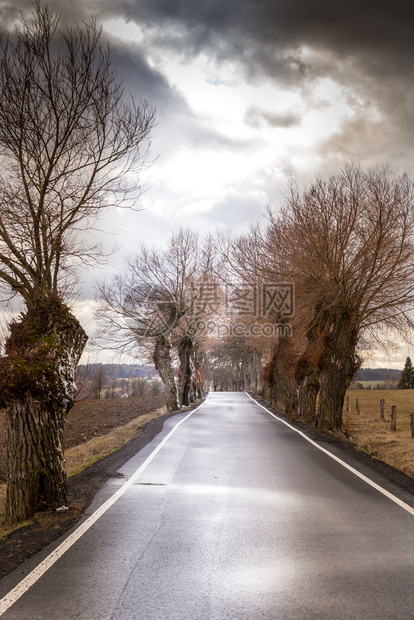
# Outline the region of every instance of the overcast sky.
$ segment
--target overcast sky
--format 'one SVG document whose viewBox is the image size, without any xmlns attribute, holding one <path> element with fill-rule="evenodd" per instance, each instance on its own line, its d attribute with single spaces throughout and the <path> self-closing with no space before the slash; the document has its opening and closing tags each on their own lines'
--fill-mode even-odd
<svg viewBox="0 0 414 620">
<path fill-rule="evenodd" d="M 138 242 L 163 243 L 179 225 L 189 225 L 202 233 L 223 225 L 237 232 L 245 230 L 250 222 L 261 218 L 268 203 L 275 208 L 282 202 L 281 194 L 291 176 L 304 185 L 316 175 L 339 171 L 343 164 L 352 160 L 367 165 L 386 161 L 396 170 L 412 174 L 414 134 L 414 32 L 408 3 L 398 0 L 387 4 L 372 0 L 350 0 L 346 3 L 329 0 L 73 0 L 50 1 L 48 6 L 62 13 L 62 24 L 95 16 L 110 42 L 126 89 L 157 107 L 158 121 L 153 135 L 151 154 L 155 160 L 147 174 L 150 187 L 139 202 L 144 209 L 141 213 L 113 212 L 104 223 L 122 245 L 122 250 L 113 261 L 113 269 L 119 265 L 123 253 L 133 252 Z M 0 7 L 1 25 L 10 27 L 20 10 L 29 11 L 31 4 L 27 0 L 3 0 Z M 96 274 L 85 276 L 84 297 L 91 296 Z"/>
</svg>

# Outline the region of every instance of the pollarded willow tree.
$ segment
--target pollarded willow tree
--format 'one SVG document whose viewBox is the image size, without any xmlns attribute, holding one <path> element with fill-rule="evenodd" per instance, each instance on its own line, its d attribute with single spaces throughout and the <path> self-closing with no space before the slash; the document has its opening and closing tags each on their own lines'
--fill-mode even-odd
<svg viewBox="0 0 414 620">
<path fill-rule="evenodd" d="M 232 317 L 232 321 L 243 325 L 245 337 L 250 353 L 246 366 L 245 381 L 246 388 L 261 393 L 269 400 L 278 404 L 284 403 L 287 413 L 296 407 L 296 387 L 293 370 L 298 351 L 297 342 L 300 338 L 302 317 L 291 316 L 294 305 L 292 282 L 292 275 L 287 268 L 285 252 L 280 239 L 278 228 L 270 224 L 264 228 L 261 224 L 250 225 L 250 231 L 235 238 L 229 233 L 219 232 L 216 238 L 216 250 L 221 259 L 217 264 L 219 275 L 230 284 L 236 295 L 235 312 Z M 237 288 L 242 295 L 237 301 Z M 239 350 L 240 359 L 243 359 L 243 351 Z M 274 219 L 269 211 L 270 223 Z M 251 312 L 252 307 L 256 308 L 255 312 Z M 234 345 L 239 340 L 234 339 Z"/>
<path fill-rule="evenodd" d="M 347 166 L 340 174 L 332 176 L 327 180 L 318 179 L 302 192 L 293 185 L 282 214 L 275 217 L 271 225 L 277 228 L 291 274 L 296 284 L 297 305 L 308 308 L 307 346 L 298 363 L 297 372 L 300 394 L 299 403 L 300 412 L 306 419 L 319 425 L 326 424 L 331 428 L 341 428 L 343 403 L 346 390 L 361 362 L 357 350 L 361 338 L 380 341 L 390 330 L 405 335 L 413 328 L 412 313 L 414 306 L 414 184 L 406 175 L 398 176 L 386 167 L 377 167 L 365 170 L 357 166 Z M 315 401 L 319 390 L 318 409 L 315 417 Z"/>
<path fill-rule="evenodd" d="M 283 391 L 293 394 L 294 378 L 298 388 L 298 412 L 307 422 L 319 425 L 325 424 L 334 429 L 342 427 L 342 411 L 345 392 L 361 362 L 357 349 L 361 341 L 385 344 L 390 333 L 408 336 L 413 327 L 414 289 L 414 184 L 406 175 L 396 175 L 389 168 L 380 166 L 365 170 L 358 166 L 351 165 L 326 180 L 318 178 L 307 188 L 300 190 L 293 182 L 282 207 L 277 213 L 269 210 L 267 227 L 253 226 L 250 233 L 226 244 L 222 253 L 235 273 L 249 281 L 293 282 L 295 286 L 295 314 L 289 320 L 293 327 L 293 338 L 276 339 L 265 372 L 265 379 L 276 401 Z"/>
<path fill-rule="evenodd" d="M 0 394 L 7 411 L 7 521 L 20 521 L 39 509 L 58 509 L 66 503 L 66 478 L 62 445 L 62 436 L 66 414 L 73 403 L 75 368 L 87 340 L 86 334 L 67 306 L 76 265 L 99 257 L 99 250 L 86 235 L 102 211 L 114 205 L 132 205 L 142 189 L 138 180 L 147 154 L 149 137 L 155 121 L 155 111 L 145 102 L 126 101 L 108 48 L 100 44 L 101 33 L 93 21 L 59 32 L 59 16 L 35 2 L 32 17 L 22 19 L 16 34 L 0 42 L 0 278 L 6 289 L 20 296 L 25 308 L 18 320 L 12 323 L 0 367 Z"/>
<path fill-rule="evenodd" d="M 192 375 L 192 360 L 194 353 L 196 331 L 187 319 L 210 277 L 211 249 L 208 243 L 202 245 L 197 234 L 185 227 L 172 235 L 166 247 L 149 249 L 143 244 L 137 253 L 126 260 L 124 270 L 98 287 L 97 305 L 95 313 L 99 323 L 98 340 L 106 346 L 135 355 L 149 354 L 165 387 L 168 412 L 177 410 L 181 404 L 188 404 Z M 178 390 L 172 360 L 174 345 L 177 349 L 180 362 L 180 382 Z"/>
</svg>

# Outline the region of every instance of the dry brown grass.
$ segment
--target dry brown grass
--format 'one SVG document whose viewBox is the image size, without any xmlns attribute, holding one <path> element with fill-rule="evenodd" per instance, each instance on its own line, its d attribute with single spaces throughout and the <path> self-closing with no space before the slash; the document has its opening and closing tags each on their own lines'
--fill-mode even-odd
<svg viewBox="0 0 414 620">
<path fill-rule="evenodd" d="M 124 445 L 139 433 L 139 429 L 146 423 L 151 420 L 167 413 L 166 407 L 162 407 L 154 412 L 139 417 L 120 427 L 116 428 L 106 435 L 94 438 L 85 443 L 70 448 L 65 451 L 66 469 L 69 476 L 74 475 L 105 456 L 113 452 Z"/>
<path fill-rule="evenodd" d="M 357 447 L 367 452 L 373 456 L 403 471 L 410 476 L 414 476 L 414 439 L 411 435 L 410 418 L 410 413 L 414 413 L 414 390 L 350 390 L 346 393 L 349 397 L 349 412 L 344 411 L 344 430 L 348 441 Z M 397 409 L 397 428 L 396 433 L 390 430 L 391 405 L 395 405 Z M 385 401 L 384 420 L 380 416 L 380 401 L 383 397 Z M 360 415 L 355 412 L 355 398 L 359 399 Z"/>
</svg>

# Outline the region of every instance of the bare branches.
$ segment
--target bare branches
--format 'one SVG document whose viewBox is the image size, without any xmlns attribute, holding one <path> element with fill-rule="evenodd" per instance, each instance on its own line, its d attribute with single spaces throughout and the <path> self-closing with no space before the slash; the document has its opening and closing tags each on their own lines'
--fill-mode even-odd
<svg viewBox="0 0 414 620">
<path fill-rule="evenodd" d="M 159 331 L 169 336 L 191 308 L 199 287 L 210 278 L 211 246 L 201 244 L 197 235 L 189 229 L 181 229 L 172 235 L 166 248 L 150 249 L 143 245 L 137 253 L 126 260 L 125 269 L 110 280 L 99 285 L 96 315 L 101 326 L 101 338 L 109 347 L 131 351 L 144 344 L 145 339 L 155 338 Z"/>
<path fill-rule="evenodd" d="M 414 257 L 413 250 L 414 216 L 413 210 L 414 192 L 412 183 L 406 176 L 398 177 L 386 168 L 376 168 L 365 171 L 359 168 L 347 167 L 342 174 L 325 181 L 317 180 L 310 188 L 300 195 L 296 189 L 292 191 L 280 220 L 272 223 L 283 231 L 283 247 L 297 284 L 297 292 L 304 294 L 303 301 L 310 307 L 323 300 L 323 308 L 347 307 L 354 315 L 358 331 L 370 328 L 377 322 L 396 328 L 409 319 L 410 312 L 414 307 Z"/>
<path fill-rule="evenodd" d="M 166 388 L 168 410 L 175 410 L 180 404 L 188 405 L 196 378 L 193 373 L 198 352 L 193 331 L 187 317 L 204 286 L 211 281 L 212 245 L 208 242 L 202 244 L 196 234 L 188 229 L 181 229 L 172 235 L 166 247 L 149 249 L 143 244 L 138 253 L 128 259 L 123 271 L 99 286 L 96 314 L 100 328 L 97 336 L 101 343 L 109 347 L 135 354 L 151 350 L 153 362 Z M 174 352 L 173 347 L 177 347 L 181 366 L 178 393 L 176 384 L 173 363 Z"/>
<path fill-rule="evenodd" d="M 341 426 L 342 402 L 346 388 L 361 362 L 356 348 L 359 342 L 388 345 L 390 333 L 397 333 L 407 339 L 412 336 L 414 301 L 414 184 L 406 175 L 398 176 L 388 168 L 380 166 L 366 170 L 350 164 L 341 173 L 325 179 L 318 178 L 303 191 L 292 181 L 283 206 L 278 212 L 269 211 L 266 226 L 252 226 L 249 233 L 234 240 L 230 234 L 219 234 L 215 241 L 215 248 L 219 255 L 216 270 L 225 282 L 233 278 L 250 285 L 263 282 L 293 282 L 295 286 L 295 315 L 289 319 L 293 329 L 294 339 L 274 339 L 267 348 L 261 344 L 261 352 L 270 355 L 266 370 L 269 387 L 276 386 L 283 375 L 287 360 L 296 366 L 295 378 L 299 386 L 299 412 L 309 421 L 314 421 L 316 398 L 320 389 L 317 423 L 327 420 L 334 429 Z M 289 397 L 295 393 L 292 371 L 285 387 Z"/>
<path fill-rule="evenodd" d="M 81 241 L 74 232 L 80 226 L 90 229 L 102 210 L 114 205 L 132 206 L 143 189 L 138 180 L 147 156 L 150 134 L 155 122 L 155 112 L 146 101 L 126 102 L 109 50 L 100 44 L 101 32 L 93 20 L 58 33 L 59 17 L 36 2 L 32 21 L 23 18 L 15 41 L 3 40 L 0 44 L 0 159 L 2 167 L 0 190 L 0 276 L 29 303 L 31 298 L 39 294 L 57 293 L 62 272 L 73 269 L 76 259 L 89 254 L 90 247 L 84 237 Z"/>
</svg>

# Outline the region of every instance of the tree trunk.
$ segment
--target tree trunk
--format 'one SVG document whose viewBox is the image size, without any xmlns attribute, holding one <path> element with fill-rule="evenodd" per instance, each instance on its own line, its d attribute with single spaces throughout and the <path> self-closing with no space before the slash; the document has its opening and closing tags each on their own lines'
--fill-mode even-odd
<svg viewBox="0 0 414 620">
<path fill-rule="evenodd" d="M 301 356 L 296 365 L 295 373 L 295 377 L 298 387 L 298 415 L 308 424 L 315 424 L 316 412 L 316 402 L 320 387 L 319 378 L 320 341 L 316 339 L 314 330 L 309 330 L 307 335 L 308 341 L 308 346 Z"/>
<path fill-rule="evenodd" d="M 331 324 L 331 314 L 322 310 L 327 299 L 323 298 L 319 303 L 315 304 L 314 312 L 309 324 L 306 335 L 307 345 L 296 364 L 295 377 L 299 389 L 298 404 L 298 413 L 307 424 L 317 424 L 316 413 L 316 404 L 320 386 L 319 376 L 321 369 L 321 360 L 325 353 L 326 345 L 326 333 Z"/>
<path fill-rule="evenodd" d="M 355 352 L 357 341 L 357 329 L 353 326 L 351 317 L 345 312 L 338 312 L 334 326 L 327 341 L 326 350 L 321 361 L 322 370 L 320 376 L 321 387 L 318 406 L 317 421 L 318 427 L 326 422 L 330 429 L 342 429 L 343 423 L 343 408 L 346 391 L 361 363 L 360 359 Z"/>
<path fill-rule="evenodd" d="M 154 365 L 157 370 L 166 390 L 166 401 L 167 411 L 175 411 L 179 409 L 178 395 L 174 372 L 171 359 L 171 346 L 169 336 L 162 335 L 157 338 L 153 356 Z"/>
<path fill-rule="evenodd" d="M 190 387 L 189 396 L 189 402 L 192 403 L 196 402 L 197 398 L 198 398 L 197 385 L 197 381 L 194 379 L 193 379 Z"/>
<path fill-rule="evenodd" d="M 193 403 L 198 399 L 203 399 L 203 390 L 205 379 L 202 367 L 204 355 L 196 346 L 195 348 L 193 358 L 193 375 L 190 392 L 190 399 Z"/>
<path fill-rule="evenodd" d="M 320 427 L 327 424 L 330 429 L 341 429 L 343 421 L 342 418 L 342 411 L 347 387 L 345 378 L 340 370 L 332 372 L 323 371 L 320 376 L 321 386 L 316 422 L 316 426 Z"/>
<path fill-rule="evenodd" d="M 62 446 L 64 423 L 66 411 L 58 413 L 48 411 L 27 392 L 19 401 L 15 400 L 7 404 L 7 478 L 8 482 L 6 503 L 7 509 L 7 521 L 11 523 L 24 520 L 35 512 L 46 509 L 55 509 L 66 504 L 67 480 L 66 481 L 65 463 Z"/>
<path fill-rule="evenodd" d="M 298 410 L 298 414 L 307 424 L 314 424 L 316 415 L 316 402 L 320 386 L 317 374 L 314 372 L 310 372 L 299 382 Z"/>
<path fill-rule="evenodd" d="M 59 300 L 41 300 L 24 315 L 21 321 L 11 325 L 11 335 L 6 344 L 6 354 L 0 366 L 0 380 L 3 399 L 7 414 L 7 485 L 6 522 L 12 523 L 24 520 L 35 512 L 44 509 L 53 510 L 66 504 L 66 494 L 67 484 L 62 443 L 64 427 L 67 413 L 73 404 L 76 391 L 74 380 L 76 367 L 86 343 L 87 336 L 77 320 Z"/>
<path fill-rule="evenodd" d="M 286 397 L 285 414 L 290 415 L 298 411 L 298 404 L 297 385 L 295 381 L 291 379 L 285 379 L 285 389 Z"/>
<path fill-rule="evenodd" d="M 276 379 L 277 359 L 278 354 L 275 348 L 272 353 L 272 357 L 266 365 L 264 372 L 264 379 L 265 389 L 264 391 L 266 400 L 273 404 L 276 404 L 277 398 L 277 383 Z"/>
<path fill-rule="evenodd" d="M 254 350 L 253 355 L 253 374 L 254 390 L 255 394 L 262 395 L 263 391 L 262 380 L 262 354 Z"/>
<path fill-rule="evenodd" d="M 194 346 L 194 342 L 190 337 L 186 336 L 180 340 L 178 347 L 178 353 L 180 361 L 179 380 L 179 400 L 181 406 L 189 406 L 190 402 L 190 390 L 193 376 L 192 357 Z"/>
<path fill-rule="evenodd" d="M 199 380 L 197 380 L 196 385 L 196 392 L 195 390 L 196 399 L 202 399 L 203 397 L 203 383 Z"/>
</svg>

